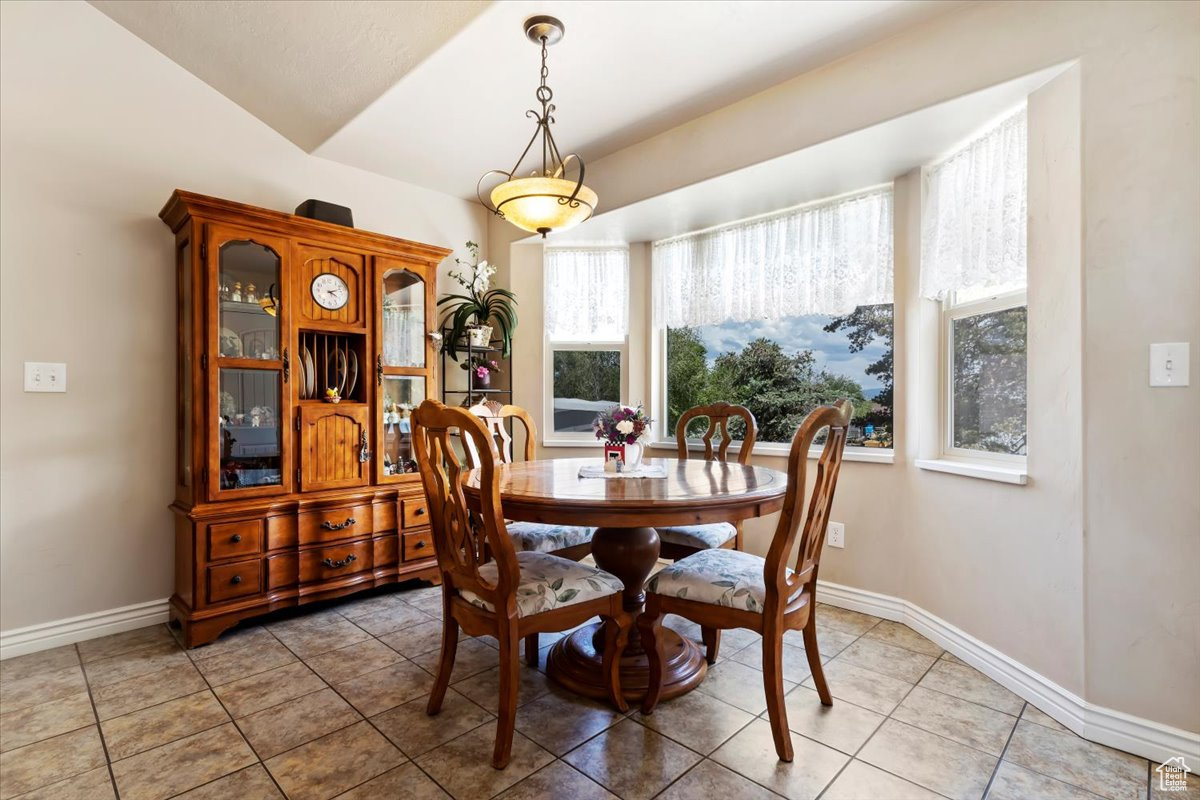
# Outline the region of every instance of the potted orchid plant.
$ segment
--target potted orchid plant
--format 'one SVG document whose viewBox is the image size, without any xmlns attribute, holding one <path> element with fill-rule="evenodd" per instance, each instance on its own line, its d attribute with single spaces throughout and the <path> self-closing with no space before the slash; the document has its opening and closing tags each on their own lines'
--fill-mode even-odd
<svg viewBox="0 0 1200 800">
<path fill-rule="evenodd" d="M 487 359 L 479 355 L 472 355 L 467 362 L 460 363 L 461 368 L 469 372 L 472 388 L 477 389 L 485 389 L 490 387 L 492 376 L 501 372 L 498 361 Z"/>
<path fill-rule="evenodd" d="M 516 297 L 510 290 L 490 287 L 496 268 L 485 261 L 478 261 L 478 244 L 468 241 L 466 245 L 471 257 L 470 263 L 458 258 L 454 259 L 461 269 L 450 271 L 449 275 L 462 289 L 447 295 L 438 300 L 438 306 L 446 306 L 441 324 L 449 330 L 442 347 L 454 360 L 458 360 L 458 349 L 466 337 L 472 347 L 487 347 L 491 339 L 493 321 L 498 329 L 502 354 L 506 357 L 510 354 L 512 334 L 517 324 Z"/>
<path fill-rule="evenodd" d="M 604 442 L 606 460 L 618 455 L 627 469 L 640 465 L 644 449 L 638 440 L 649 431 L 651 421 L 641 405 L 635 406 L 617 405 L 597 416 L 593 426 L 596 438 Z"/>
</svg>

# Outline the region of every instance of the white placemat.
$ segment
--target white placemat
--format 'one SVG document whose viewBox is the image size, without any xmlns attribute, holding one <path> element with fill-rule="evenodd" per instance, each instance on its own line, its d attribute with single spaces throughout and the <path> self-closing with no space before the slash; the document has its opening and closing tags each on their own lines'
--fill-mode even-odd
<svg viewBox="0 0 1200 800">
<path fill-rule="evenodd" d="M 603 464 L 585 465 L 579 469 L 579 478 L 627 479 L 632 478 L 666 478 L 667 474 L 664 465 L 643 465 L 620 472 L 605 472 Z"/>
</svg>

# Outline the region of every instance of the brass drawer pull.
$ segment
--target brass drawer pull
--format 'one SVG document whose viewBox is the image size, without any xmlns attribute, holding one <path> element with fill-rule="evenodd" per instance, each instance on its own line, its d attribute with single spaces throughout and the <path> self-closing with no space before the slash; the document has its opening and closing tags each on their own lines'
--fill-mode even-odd
<svg viewBox="0 0 1200 800">
<path fill-rule="evenodd" d="M 241 575 L 234 575 L 231 579 L 231 584 L 236 585 L 240 584 L 243 580 Z"/>
<path fill-rule="evenodd" d="M 236 544 L 242 542 L 242 536 L 239 534 L 234 534 L 231 538 L 231 542 Z"/>
<path fill-rule="evenodd" d="M 343 523 L 334 523 L 328 520 L 322 523 L 321 527 L 327 530 L 334 531 L 343 530 L 356 524 L 356 520 L 352 517 L 346 519 Z"/>
<path fill-rule="evenodd" d="M 342 568 L 357 560 L 356 554 L 351 553 L 344 559 L 339 561 L 335 561 L 331 558 L 325 558 L 322 563 L 324 566 L 331 568 Z"/>
</svg>

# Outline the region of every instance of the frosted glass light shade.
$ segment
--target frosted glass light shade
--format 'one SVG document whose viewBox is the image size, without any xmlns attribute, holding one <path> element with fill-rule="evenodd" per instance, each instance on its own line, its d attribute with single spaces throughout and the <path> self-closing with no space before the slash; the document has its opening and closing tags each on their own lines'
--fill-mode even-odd
<svg viewBox="0 0 1200 800">
<path fill-rule="evenodd" d="M 511 223 L 524 230 L 542 234 L 574 227 L 590 217 L 598 201 L 597 195 L 588 186 L 581 186 L 576 197 L 576 205 L 559 201 L 570 197 L 575 190 L 576 181 L 550 177 L 527 177 L 510 180 L 494 188 L 490 196 L 493 205 Z"/>
</svg>

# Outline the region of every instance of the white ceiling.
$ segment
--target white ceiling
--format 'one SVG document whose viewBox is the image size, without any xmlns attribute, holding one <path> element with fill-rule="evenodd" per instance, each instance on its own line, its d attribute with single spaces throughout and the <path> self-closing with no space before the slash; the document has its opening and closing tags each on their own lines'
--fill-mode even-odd
<svg viewBox="0 0 1200 800">
<path fill-rule="evenodd" d="M 273 0 L 269 3 L 240 0 L 89 0 L 92 5 L 304 149 L 311 151 L 459 31 L 488 5 L 488 0 L 406 0 L 400 3 L 377 0 Z"/>
<path fill-rule="evenodd" d="M 812 69 L 962 4 L 960 0 L 667 0 L 430 0 L 398 2 L 307 0 L 248 2 L 242 0 L 89 0 L 97 8 L 308 151 L 336 161 L 464 197 L 473 197 L 477 178 L 488 169 L 510 169 L 534 129 L 524 111 L 534 106 L 540 53 L 523 35 L 522 20 L 536 13 L 557 15 L 567 27 L 564 40 L 549 51 L 550 83 L 557 107 L 555 134 L 564 152 L 576 151 L 588 162 Z"/>
<path fill-rule="evenodd" d="M 524 36 L 522 21 L 535 13 L 559 16 L 567 29 L 563 41 L 549 49 L 549 82 L 556 106 L 554 134 L 564 154 L 573 150 L 589 162 L 863 47 L 916 22 L 957 7 L 958 3 L 933 0 L 811 0 L 800 2 L 741 0 L 572 2 L 564 0 L 507 0 L 495 3 L 314 152 L 325 158 L 466 197 L 474 197 L 477 180 L 488 169 L 511 169 L 535 128 L 524 112 L 535 107 L 540 53 Z"/>
<path fill-rule="evenodd" d="M 1015 109 L 1029 94 L 1067 67 L 1056 66 L 842 136 L 784 156 L 603 213 L 568 231 L 550 235 L 548 244 L 607 243 L 654 241 L 887 183 L 917 167 L 929 164 L 959 146 L 992 121 Z M 532 236 L 522 241 L 539 242 L 541 237 Z"/>
</svg>

